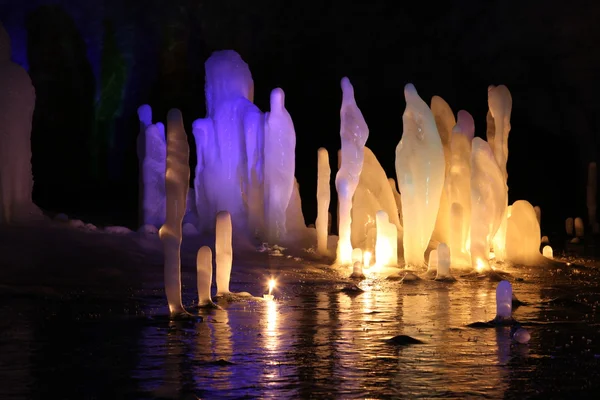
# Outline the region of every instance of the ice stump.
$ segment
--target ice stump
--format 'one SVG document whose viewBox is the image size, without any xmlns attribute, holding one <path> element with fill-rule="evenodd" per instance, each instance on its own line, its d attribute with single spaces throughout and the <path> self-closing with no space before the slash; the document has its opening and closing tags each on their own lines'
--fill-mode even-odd
<svg viewBox="0 0 600 400">
<path fill-rule="evenodd" d="M 444 243 L 440 243 L 437 248 L 437 271 L 436 280 L 454 280 L 450 272 L 451 260 L 451 253 L 449 247 Z"/>
<path fill-rule="evenodd" d="M 212 267 L 213 263 L 212 258 L 212 250 L 207 246 L 202 246 L 197 253 L 197 281 L 198 303 L 198 308 L 212 308 L 216 307 L 212 300 L 211 296 L 212 274 Z"/>
<path fill-rule="evenodd" d="M 325 148 L 320 148 L 318 151 L 318 170 L 317 193 L 317 205 L 318 203 L 317 218 L 315 223 L 317 234 L 317 252 L 322 256 L 328 255 L 327 241 L 328 243 L 328 212 L 330 201 L 330 182 L 331 168 L 330 168 L 328 152 Z"/>
<path fill-rule="evenodd" d="M 165 260 L 164 269 L 165 290 L 171 317 L 179 317 L 188 315 L 182 304 L 181 289 L 181 263 L 180 252 L 182 237 L 182 223 L 186 208 L 186 202 L 189 185 L 189 148 L 181 114 L 179 110 L 171 109 L 167 117 L 167 146 L 166 169 L 166 221 L 159 231 L 159 236 L 163 244 Z"/>
<path fill-rule="evenodd" d="M 360 110 L 357 105 L 354 96 L 354 90 L 348 78 L 344 77 L 341 81 L 341 86 L 343 94 L 340 113 L 341 123 L 340 133 L 341 141 L 341 165 L 336 175 L 335 185 L 338 193 L 339 205 L 339 211 L 338 226 L 339 236 L 337 250 L 337 262 L 343 265 L 351 264 L 352 245 L 351 240 L 351 222 L 352 200 L 359 181 L 364 159 L 364 146 L 370 133 Z"/>
<path fill-rule="evenodd" d="M 277 244 L 286 239 L 286 213 L 294 187 L 295 180 L 294 176 L 295 166 L 295 148 L 296 140 L 294 126 L 291 118 L 285 107 L 285 97 L 282 89 L 277 88 L 272 91 L 270 101 L 271 111 L 265 115 L 264 170 L 265 213 L 267 237 L 267 241 L 271 244 Z"/>
<path fill-rule="evenodd" d="M 511 262 L 530 266 L 535 265 L 541 261 L 541 255 L 539 250 L 541 241 L 541 237 L 540 228 L 534 207 L 528 202 L 524 200 L 519 200 L 512 204 L 511 215 L 508 219 L 506 239 L 506 258 Z"/>
<path fill-rule="evenodd" d="M 504 177 L 494 157 L 489 144 L 480 138 L 475 137 L 472 142 L 471 163 L 471 219 L 470 248 L 472 264 L 475 269 L 480 271 L 489 269 L 489 252 L 491 241 L 498 229 L 505 214 L 507 198 L 507 191 Z"/>
<path fill-rule="evenodd" d="M 504 280 L 498 283 L 496 291 L 496 300 L 497 312 L 496 316 L 492 322 L 499 324 L 509 324 L 513 322 L 512 313 L 512 287 L 509 281 Z"/>
<path fill-rule="evenodd" d="M 251 295 L 245 292 L 233 293 L 230 290 L 230 279 L 232 268 L 233 257 L 232 238 L 232 223 L 231 214 L 226 211 L 220 211 L 216 217 L 215 255 L 216 265 L 216 275 L 217 297 L 226 297 L 230 299 L 236 297 L 250 297 Z"/>
<path fill-rule="evenodd" d="M 0 22 L 0 225 L 14 223 L 25 223 L 44 219 L 41 210 L 32 202 L 33 179 L 31 161 L 31 135 L 32 121 L 36 95 L 28 73 L 21 67 L 11 61 L 11 47 L 10 38 Z"/>
<path fill-rule="evenodd" d="M 424 253 L 427 248 L 433 232 L 445 179 L 445 164 L 443 147 L 432 112 L 427 105 L 419 96 L 413 84 L 406 84 L 404 91 L 406 102 L 406 107 L 403 117 L 403 135 L 396 149 L 395 165 L 398 184 L 401 195 L 402 208 L 404 257 L 406 266 L 419 267 L 424 266 Z"/>
</svg>

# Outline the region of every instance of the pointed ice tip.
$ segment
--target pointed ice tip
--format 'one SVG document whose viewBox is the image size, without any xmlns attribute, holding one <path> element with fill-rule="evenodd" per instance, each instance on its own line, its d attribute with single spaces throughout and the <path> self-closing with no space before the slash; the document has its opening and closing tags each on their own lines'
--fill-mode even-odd
<svg viewBox="0 0 600 400">
<path fill-rule="evenodd" d="M 347 99 L 354 98 L 354 91 L 353 86 L 350 81 L 348 77 L 343 77 L 341 80 L 341 88 L 343 93 L 343 97 Z"/>
<path fill-rule="evenodd" d="M 151 105 L 145 104 L 140 106 L 137 110 L 138 117 L 140 122 L 141 122 L 146 126 L 152 124 L 152 110 L 150 106 Z"/>
<path fill-rule="evenodd" d="M 276 88 L 274 89 L 273 89 L 270 96 L 270 100 L 271 110 L 276 109 L 283 109 L 285 106 L 285 94 L 282 88 Z"/>
<path fill-rule="evenodd" d="M 418 94 L 415 87 L 412 83 L 407 83 L 404 88 L 404 92 L 405 98 L 411 97 L 418 96 Z"/>
</svg>

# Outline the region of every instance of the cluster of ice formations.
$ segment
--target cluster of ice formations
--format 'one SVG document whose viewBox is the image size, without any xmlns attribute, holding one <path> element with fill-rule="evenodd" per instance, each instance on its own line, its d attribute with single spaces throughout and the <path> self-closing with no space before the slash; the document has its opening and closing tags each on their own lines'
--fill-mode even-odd
<svg viewBox="0 0 600 400">
<path fill-rule="evenodd" d="M 33 177 L 31 163 L 31 134 L 32 120 L 35 103 L 35 90 L 27 73 L 23 68 L 11 61 L 11 47 L 10 38 L 1 23 L 0 25 L 0 171 L 0 224 L 21 223 L 38 220 L 43 217 L 42 211 L 32 202 Z"/>
<path fill-rule="evenodd" d="M 296 135 L 292 119 L 285 107 L 285 94 L 279 87 L 271 92 L 270 112 L 264 113 L 253 104 L 253 81 L 247 64 L 233 51 L 214 52 L 206 63 L 206 118 L 196 120 L 192 126 L 198 160 L 195 171 L 194 190 L 190 192 L 186 214 L 190 232 L 215 233 L 224 247 L 223 251 L 217 250 L 217 268 L 218 294 L 229 294 L 228 278 L 231 265 L 229 253 L 232 235 L 265 243 L 267 248 L 280 243 L 301 248 L 312 247 L 319 256 L 335 256 L 337 264 L 354 267 L 355 276 L 372 265 L 384 267 L 403 265 L 412 268 L 426 267 L 425 254 L 430 251 L 429 270 L 440 279 L 451 278 L 450 268 L 474 268 L 479 271 L 489 270 L 491 259 L 526 264 L 534 264 L 544 259 L 539 251 L 541 210 L 524 201 L 515 202 L 512 212 L 508 204 L 507 166 L 512 98 L 506 86 L 489 86 L 486 140 L 475 136 L 474 118 L 462 109 L 455 115 L 449 105 L 439 96 L 434 96 L 429 107 L 412 84 L 407 84 L 404 91 L 406 106 L 403 116 L 403 133 L 396 149 L 396 179 L 387 176 L 373 152 L 366 146 L 370 131 L 354 97 L 354 89 L 348 78 L 341 79 L 340 145 L 335 183 L 338 196 L 338 239 L 335 253 L 329 231 L 330 182 L 332 173 L 327 149 L 318 150 L 317 219 L 314 227 L 307 228 L 303 218 L 298 185 L 294 176 Z M 164 223 L 163 167 L 168 148 L 161 125 L 153 123 L 149 106 L 139 108 L 140 126 L 139 150 L 141 170 L 143 222 L 155 226 Z M 589 219 L 595 218 L 595 210 L 590 206 Z M 590 177 L 589 192 L 596 192 Z M 590 165 L 590 176 L 595 176 L 595 169 Z"/>
</svg>

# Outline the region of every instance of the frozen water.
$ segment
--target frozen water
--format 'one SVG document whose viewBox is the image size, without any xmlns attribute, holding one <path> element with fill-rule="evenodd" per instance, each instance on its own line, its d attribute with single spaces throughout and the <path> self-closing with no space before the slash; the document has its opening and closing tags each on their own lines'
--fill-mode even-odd
<svg viewBox="0 0 600 400">
<path fill-rule="evenodd" d="M 544 257 L 551 259 L 553 259 L 553 250 L 551 246 L 549 245 L 547 245 L 543 247 L 542 253 Z"/>
<path fill-rule="evenodd" d="M 432 249 L 429 254 L 428 267 L 427 272 L 429 273 L 436 272 L 438 269 L 438 250 L 436 249 Z"/>
<path fill-rule="evenodd" d="M 286 225 L 287 237 L 286 241 L 288 245 L 292 243 L 296 248 L 310 246 L 314 245 L 316 238 L 310 236 L 308 232 L 310 232 L 306 226 L 301 204 L 300 189 L 297 181 L 294 177 L 294 184 L 290 200 L 286 212 Z"/>
<path fill-rule="evenodd" d="M 449 105 L 440 96 L 433 96 L 431 103 L 431 109 L 442 144 L 444 152 L 445 168 L 445 184 L 441 196 L 437 219 L 433 235 L 433 239 L 439 242 L 445 243 L 449 243 L 450 227 L 450 206 L 448 189 L 449 179 L 449 174 L 451 163 L 451 141 L 455 135 L 452 134 L 456 121 L 454 115 Z"/>
<path fill-rule="evenodd" d="M 451 259 L 451 255 L 449 247 L 444 243 L 440 243 L 437 248 L 437 274 L 436 279 L 445 279 L 452 278 L 450 273 Z"/>
<path fill-rule="evenodd" d="M 354 96 L 354 89 L 348 78 L 344 77 L 341 81 L 341 86 L 343 95 L 340 113 L 341 123 L 340 133 L 341 141 L 341 164 L 335 180 L 339 203 L 339 237 L 337 249 L 337 259 L 340 264 L 346 265 L 351 263 L 352 244 L 351 239 L 352 200 L 357 187 L 363 166 L 364 156 L 364 147 L 369 134 L 369 130 L 360 110 L 357 105 Z"/>
<path fill-rule="evenodd" d="M 216 263 L 216 274 L 217 296 L 229 294 L 230 292 L 229 285 L 233 259 L 232 240 L 232 224 L 231 215 L 226 211 L 220 211 L 216 217 L 216 236 L 215 241 Z"/>
<path fill-rule="evenodd" d="M 471 165 L 471 219 L 470 248 L 472 264 L 476 269 L 489 269 L 488 259 L 491 241 L 497 231 L 506 210 L 507 194 L 505 179 L 494 157 L 489 144 L 480 138 L 475 137 L 472 142 Z"/>
<path fill-rule="evenodd" d="M 571 217 L 570 217 L 565 220 L 565 224 L 566 234 L 569 236 L 573 236 L 574 234 L 574 219 Z"/>
<path fill-rule="evenodd" d="M 165 260 L 164 269 L 165 291 L 171 315 L 185 313 L 182 303 L 181 290 L 181 259 L 180 252 L 182 237 L 182 224 L 185 213 L 190 171 L 189 166 L 189 148 L 181 114 L 179 110 L 173 109 L 168 112 L 167 121 L 167 146 L 166 169 L 166 220 L 158 233 L 163 244 Z"/>
<path fill-rule="evenodd" d="M 202 246 L 198 251 L 197 256 L 197 281 L 198 303 L 198 307 L 211 306 L 214 304 L 211 297 L 212 273 L 212 251 L 210 247 L 206 246 Z"/>
<path fill-rule="evenodd" d="M 389 222 L 389 216 L 385 211 L 381 210 L 376 213 L 376 235 L 375 258 L 376 264 L 379 266 L 397 266 L 398 262 L 397 257 L 397 229 L 395 225 Z"/>
<path fill-rule="evenodd" d="M 509 281 L 504 280 L 499 282 L 496 289 L 496 306 L 497 312 L 495 320 L 497 322 L 504 322 L 512 320 L 512 287 Z"/>
<path fill-rule="evenodd" d="M 272 244 L 279 243 L 286 238 L 286 211 L 294 188 L 295 154 L 295 148 L 296 140 L 294 127 L 291 117 L 285 108 L 285 96 L 282 89 L 277 88 L 272 91 L 270 101 L 271 111 L 265 115 L 264 169 L 265 215 L 268 242 Z"/>
<path fill-rule="evenodd" d="M 537 206 L 535 206 L 534 209 L 536 216 L 537 222 L 538 220 L 538 226 L 539 224 L 541 228 L 541 207 Z"/>
<path fill-rule="evenodd" d="M 471 266 L 471 261 L 468 247 L 471 222 L 471 143 L 474 136 L 474 122 L 472 116 L 467 112 L 462 110 L 458 112 L 458 120 L 452 131 L 450 169 L 447 178 L 447 186 L 449 195 L 450 211 L 450 225 L 451 235 L 448 243 L 450 248 L 453 266 Z"/>
<path fill-rule="evenodd" d="M 574 221 L 575 236 L 579 238 L 583 238 L 585 236 L 584 225 L 582 218 L 578 217 L 576 217 Z"/>
<path fill-rule="evenodd" d="M 317 232 L 317 250 L 320 255 L 327 255 L 328 251 L 327 246 L 329 205 L 330 203 L 330 184 L 331 168 L 330 168 L 328 152 L 325 148 L 320 148 L 318 151 L 318 170 L 317 193 L 317 199 L 318 209 L 317 218 L 315 224 Z"/>
<path fill-rule="evenodd" d="M 508 260 L 518 264 L 529 265 L 535 265 L 540 262 L 541 256 L 539 251 L 541 239 L 540 227 L 536 215 L 534 208 L 530 203 L 524 200 L 519 200 L 512 204 L 511 215 L 508 219 L 506 241 L 506 255 Z"/>
<path fill-rule="evenodd" d="M 265 202 L 264 181 L 265 177 L 264 164 L 264 138 L 265 115 L 255 107 L 251 107 L 247 110 L 244 120 L 245 141 L 247 160 L 247 184 L 246 189 L 248 216 L 248 223 L 250 232 L 256 237 L 263 239 L 265 232 Z"/>
<path fill-rule="evenodd" d="M 396 182 L 394 178 L 388 178 L 388 181 L 393 193 L 396 205 L 398 212 L 398 220 L 401 227 L 402 225 L 402 211 L 401 196 L 397 188 Z"/>
<path fill-rule="evenodd" d="M 358 248 L 354 248 L 352 252 L 352 262 L 353 264 L 357 262 L 358 262 L 362 263 L 363 258 L 362 249 Z"/>
<path fill-rule="evenodd" d="M 164 127 L 160 125 L 149 124 L 145 129 L 144 133 L 138 137 L 138 155 L 140 158 L 140 189 L 141 195 L 142 225 L 152 225 L 158 228 L 164 224 L 166 216 L 166 198 L 165 187 L 166 183 L 165 178 L 167 158 L 167 145 L 164 133 Z"/>
<path fill-rule="evenodd" d="M 31 132 L 32 120 L 35 103 L 35 90 L 27 73 L 23 68 L 11 61 L 11 49 L 10 38 L 0 22 L 0 192 L 0 224 L 19 223 L 38 220 L 43 218 L 42 212 L 32 201 L 33 180 L 31 162 Z"/>
<path fill-rule="evenodd" d="M 403 117 L 403 135 L 396 149 L 396 157 L 395 164 L 398 183 L 401 195 L 403 218 L 403 233 L 404 255 L 406 265 L 416 267 L 424 265 L 424 253 L 430 241 L 437 217 L 441 194 L 444 186 L 445 176 L 445 164 L 443 147 L 432 112 L 427 105 L 419 96 L 413 84 L 406 84 L 404 91 L 406 102 L 406 108 Z"/>
</svg>

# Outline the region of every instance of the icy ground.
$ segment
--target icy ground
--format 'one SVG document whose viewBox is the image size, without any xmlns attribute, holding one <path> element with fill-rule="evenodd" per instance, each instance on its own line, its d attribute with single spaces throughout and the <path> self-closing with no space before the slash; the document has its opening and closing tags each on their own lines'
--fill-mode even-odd
<svg viewBox="0 0 600 400">
<path fill-rule="evenodd" d="M 512 314 L 532 335 L 528 346 L 511 341 L 509 328 L 472 329 L 466 325 L 495 317 L 495 280 L 458 275 L 455 284 L 423 280 L 412 283 L 371 279 L 358 284 L 365 292 L 344 291 L 350 273 L 308 260 L 313 254 L 271 255 L 267 252 L 235 253 L 231 289 L 261 296 L 266 290 L 269 276 L 277 277 L 276 301 L 219 302 L 223 309 L 202 313 L 205 322 L 169 322 L 163 290 L 161 246 L 156 236 L 83 230 L 55 223 L 42 227 L 0 228 L 0 387 L 0 398 L 193 398 L 360 398 L 468 397 L 509 398 L 587 396 L 600 388 L 600 273 L 594 260 L 568 260 L 572 265 L 508 269 L 516 297 L 525 303 Z M 183 260 L 184 304 L 191 307 L 195 298 L 195 249 L 210 242 L 210 238 L 185 238 Z M 401 345 L 385 342 L 396 335 L 408 335 L 424 343 Z"/>
</svg>

